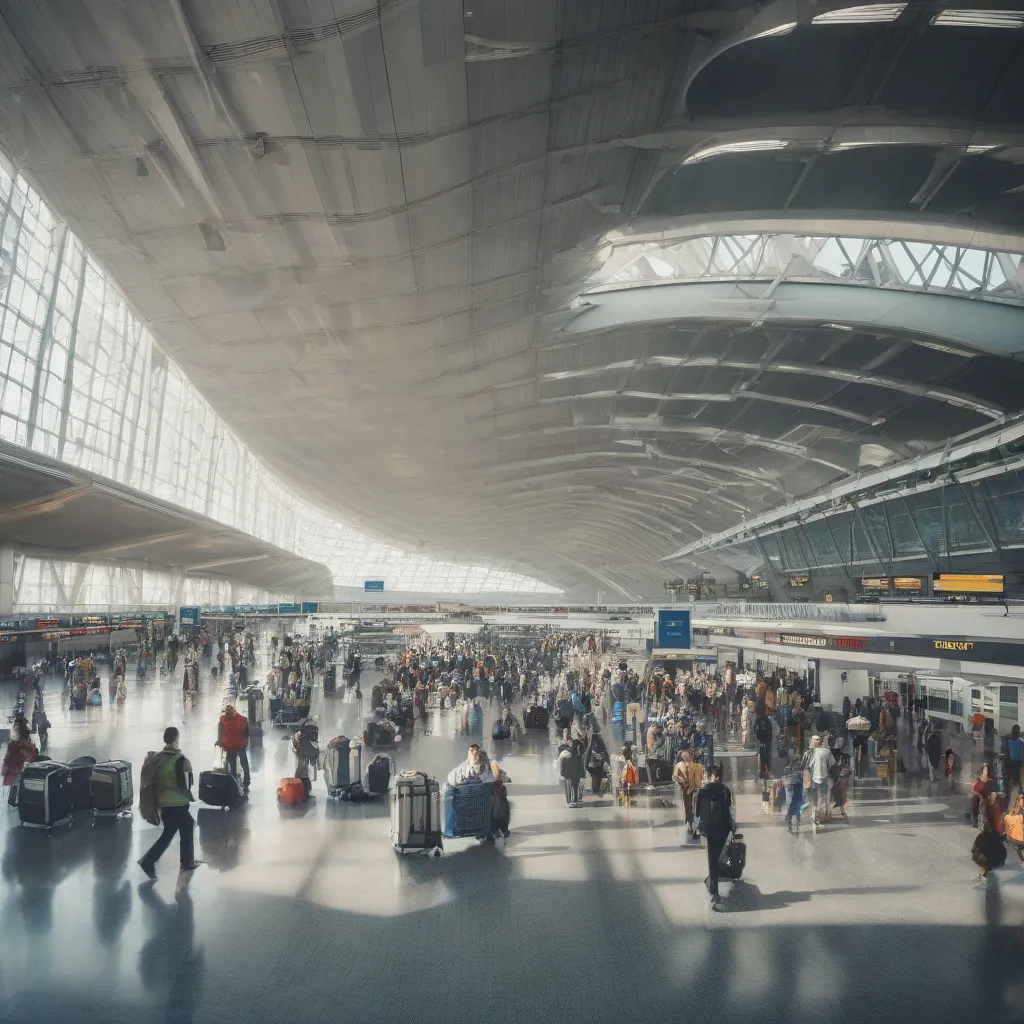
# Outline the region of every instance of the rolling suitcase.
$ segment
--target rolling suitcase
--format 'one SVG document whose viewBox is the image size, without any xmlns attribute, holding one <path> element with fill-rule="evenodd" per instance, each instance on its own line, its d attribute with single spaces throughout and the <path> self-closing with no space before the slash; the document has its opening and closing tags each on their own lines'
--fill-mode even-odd
<svg viewBox="0 0 1024 1024">
<path fill-rule="evenodd" d="M 303 780 L 294 776 L 281 779 L 277 792 L 278 802 L 283 805 L 294 806 L 304 803 L 308 797 Z"/>
<path fill-rule="evenodd" d="M 444 791 L 445 814 L 443 835 L 450 838 L 463 837 L 485 838 L 491 834 L 491 811 L 493 791 L 493 784 L 470 780 L 457 786 L 446 785 Z"/>
<path fill-rule="evenodd" d="M 394 763 L 388 755 L 378 754 L 368 764 L 363 777 L 362 786 L 365 793 L 372 796 L 380 795 L 387 792 L 389 787 L 391 778 L 394 773 Z"/>
<path fill-rule="evenodd" d="M 92 806 L 90 792 L 90 784 L 93 767 L 96 763 L 96 758 L 85 755 L 74 759 L 67 765 L 71 775 L 71 788 L 70 793 L 72 810 L 89 810 Z"/>
<path fill-rule="evenodd" d="M 393 848 L 399 853 L 434 853 L 436 857 L 441 855 L 443 843 L 441 829 L 440 791 L 437 781 L 428 777 L 425 773 L 408 771 L 396 776 L 391 793 L 391 833 Z"/>
<path fill-rule="evenodd" d="M 654 758 L 648 758 L 647 763 L 640 768 L 640 777 L 643 784 L 654 786 L 672 782 L 672 766 L 667 761 Z"/>
<path fill-rule="evenodd" d="M 226 769 L 216 769 L 208 771 L 201 772 L 199 778 L 198 797 L 200 801 L 209 805 L 224 808 L 232 809 L 240 805 L 244 799 L 242 788 L 237 778 L 229 773 Z"/>
<path fill-rule="evenodd" d="M 97 816 L 117 816 L 131 811 L 134 799 L 131 762 L 124 760 L 114 760 L 93 765 L 90 781 L 90 790 L 91 806 Z"/>
<path fill-rule="evenodd" d="M 526 710 L 524 717 L 524 728 L 534 730 L 547 730 L 549 721 L 549 713 L 547 708 L 542 705 L 531 705 Z"/>
<path fill-rule="evenodd" d="M 719 863 L 719 877 L 734 880 L 740 880 L 745 867 L 746 857 L 746 846 L 742 839 L 742 834 L 734 834 L 723 850 Z"/>
<path fill-rule="evenodd" d="M 322 757 L 322 765 L 329 796 L 336 797 L 344 794 L 353 781 L 360 779 L 360 744 L 340 734 L 327 744 Z"/>
<path fill-rule="evenodd" d="M 67 765 L 52 761 L 37 761 L 25 765 L 21 775 L 18 794 L 18 811 L 21 824 L 30 827 L 49 829 L 59 825 L 72 824 L 71 773 Z"/>
</svg>

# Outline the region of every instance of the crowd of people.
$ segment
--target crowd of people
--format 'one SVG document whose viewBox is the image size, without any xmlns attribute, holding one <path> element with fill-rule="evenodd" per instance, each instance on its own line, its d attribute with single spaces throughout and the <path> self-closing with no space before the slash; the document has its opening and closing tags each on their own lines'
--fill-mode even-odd
<svg viewBox="0 0 1024 1024">
<path fill-rule="evenodd" d="M 434 712 L 461 711 L 460 728 L 470 732 L 468 709 L 498 703 L 492 739 L 518 741 L 538 722 L 553 724 L 555 766 L 569 808 L 584 807 L 588 788 L 595 797 L 611 791 L 619 804 L 630 807 L 644 791 L 667 786 L 679 789 L 688 842 L 706 840 L 709 859 L 708 885 L 712 906 L 719 906 L 716 868 L 723 844 L 734 829 L 732 798 L 713 744 L 755 752 L 764 810 L 778 813 L 790 831 L 797 831 L 807 811 L 815 828 L 837 817 L 846 822 L 850 779 L 874 773 L 889 781 L 906 768 L 901 752 L 916 748 L 921 768 L 933 782 L 942 776 L 952 794 L 959 768 L 957 755 L 922 709 L 902 708 L 894 694 L 846 700 L 838 712 L 816 706 L 805 678 L 781 674 L 762 679 L 752 672 L 676 668 L 618 659 L 600 636 L 579 630 L 494 643 L 488 638 L 413 645 L 393 662 L 377 659 L 382 677 L 371 686 L 372 711 L 398 712 L 407 728 Z M 228 768 L 246 794 L 250 785 L 249 724 L 242 705 L 261 659 L 267 657 L 265 680 L 254 687 L 274 700 L 301 703 L 318 683 L 333 692 L 340 655 L 337 636 L 271 639 L 261 648 L 253 634 L 202 631 L 170 636 L 140 650 L 137 666 L 153 658 L 162 677 L 180 670 L 185 704 L 198 696 L 203 666 L 224 680 L 227 700 L 218 721 L 217 740 Z M 1024 817 L 1024 743 L 1015 725 L 999 758 L 987 757 L 971 787 L 969 816 L 977 831 L 971 854 L 983 877 L 1006 860 L 1006 842 L 1024 849 L 1019 823 Z M 65 679 L 64 699 L 69 710 L 85 708 L 101 684 L 94 653 L 84 652 L 29 672 L 3 760 L 3 785 L 14 785 L 22 769 L 46 748 L 50 723 L 43 705 L 42 677 L 56 669 Z M 186 759 L 170 755 L 177 747 L 177 735 L 167 741 L 168 758 L 157 785 L 177 809 L 164 816 L 165 833 L 141 863 L 148 875 L 176 831 L 181 835 L 182 865 L 194 864 L 187 801 L 181 804 L 192 783 Z M 447 779 L 454 786 L 471 779 L 493 787 L 490 838 L 509 837 L 513 810 L 507 790 L 512 781 L 495 756 L 475 741 Z M 296 772 L 307 792 L 319 759 L 316 730 L 300 725 L 291 738 Z M 125 700 L 129 655 L 121 649 L 112 658 L 111 699 Z M 360 699 L 361 656 L 350 646 L 341 675 Z"/>
</svg>

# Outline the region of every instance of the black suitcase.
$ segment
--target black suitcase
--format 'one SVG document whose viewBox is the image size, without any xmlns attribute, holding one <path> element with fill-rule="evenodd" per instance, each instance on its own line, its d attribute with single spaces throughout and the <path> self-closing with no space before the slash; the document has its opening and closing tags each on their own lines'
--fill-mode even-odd
<svg viewBox="0 0 1024 1024">
<path fill-rule="evenodd" d="M 92 770 L 90 782 L 91 807 L 98 816 L 116 816 L 131 810 L 134 798 L 131 762 L 124 760 L 117 760 L 95 764 Z"/>
<path fill-rule="evenodd" d="M 24 768 L 20 780 L 18 798 L 18 810 L 21 824 L 30 827 L 49 829 L 58 825 L 72 824 L 71 773 L 67 765 L 52 761 L 28 763 Z"/>
<path fill-rule="evenodd" d="M 200 773 L 199 780 L 198 797 L 200 801 L 212 806 L 231 809 L 240 805 L 244 798 L 241 785 L 235 776 L 231 775 L 226 769 L 216 769 Z"/>
<path fill-rule="evenodd" d="M 369 795 L 378 795 L 388 792 L 391 776 L 393 772 L 393 763 L 387 755 L 378 755 L 366 766 L 363 782 L 363 788 Z"/>
<path fill-rule="evenodd" d="M 524 725 L 526 729 L 547 730 L 549 721 L 549 713 L 547 708 L 541 705 L 532 705 L 526 708 L 524 716 Z"/>
<path fill-rule="evenodd" d="M 742 839 L 742 835 L 734 834 L 733 838 L 726 844 L 719 862 L 719 877 L 734 880 L 740 880 L 745 867 L 746 857 L 746 846 Z"/>
<path fill-rule="evenodd" d="M 96 758 L 86 755 L 74 759 L 68 765 L 71 776 L 71 802 L 73 811 L 91 809 L 90 783 L 93 767 L 96 763 Z"/>
<path fill-rule="evenodd" d="M 648 759 L 646 764 L 639 769 L 641 782 L 647 785 L 662 785 L 672 781 L 672 766 L 667 761 L 659 759 Z"/>
</svg>

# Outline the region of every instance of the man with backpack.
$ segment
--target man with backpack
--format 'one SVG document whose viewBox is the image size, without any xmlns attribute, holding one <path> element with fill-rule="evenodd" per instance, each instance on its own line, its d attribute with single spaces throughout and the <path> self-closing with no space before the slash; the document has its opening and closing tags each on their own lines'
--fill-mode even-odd
<svg viewBox="0 0 1024 1024">
<path fill-rule="evenodd" d="M 247 718 L 239 713 L 232 704 L 227 704 L 218 722 L 218 738 L 217 743 L 224 751 L 229 772 L 237 777 L 238 763 L 240 759 L 243 774 L 243 791 L 248 794 L 251 778 L 247 750 L 249 735 Z"/>
<path fill-rule="evenodd" d="M 137 863 L 150 880 L 156 880 L 155 864 L 165 851 L 177 831 L 180 838 L 180 871 L 194 871 L 201 863 L 195 860 L 193 836 L 194 822 L 188 806 L 194 799 L 191 792 L 193 780 L 192 766 L 179 749 L 179 730 L 171 725 L 163 731 L 164 749 L 148 754 L 141 769 L 139 806 L 143 818 L 151 824 L 163 824 L 163 833 Z"/>
<path fill-rule="evenodd" d="M 723 909 L 718 890 L 719 863 L 728 838 L 734 829 L 731 791 L 721 782 L 723 771 L 721 764 L 713 764 L 708 773 L 710 782 L 698 791 L 695 811 L 699 824 L 700 833 L 707 841 L 709 874 L 707 882 L 712 910 L 719 911 Z"/>
</svg>

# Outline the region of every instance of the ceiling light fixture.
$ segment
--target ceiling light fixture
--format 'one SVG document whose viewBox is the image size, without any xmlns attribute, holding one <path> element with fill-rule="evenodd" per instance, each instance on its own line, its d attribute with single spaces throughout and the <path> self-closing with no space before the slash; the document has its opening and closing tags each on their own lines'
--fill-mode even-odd
<svg viewBox="0 0 1024 1024">
<path fill-rule="evenodd" d="M 975 27 L 1006 29 L 1019 29 L 1024 27 L 1024 11 L 998 10 L 945 9 L 934 16 L 931 21 L 932 26 Z"/>
<path fill-rule="evenodd" d="M 761 139 L 718 144 L 707 146 L 694 152 L 683 161 L 684 165 L 700 162 L 713 156 L 738 153 L 744 153 L 777 150 L 785 148 L 787 144 L 786 140 L 778 139 Z"/>
<path fill-rule="evenodd" d="M 812 20 L 812 24 L 849 24 L 886 23 L 895 21 L 906 7 L 906 2 L 897 4 L 880 4 L 852 7 L 828 12 L 815 16 Z"/>
<path fill-rule="evenodd" d="M 966 153 L 970 155 L 986 153 L 998 148 L 1000 147 L 995 144 L 973 144 L 966 147 Z"/>
</svg>

